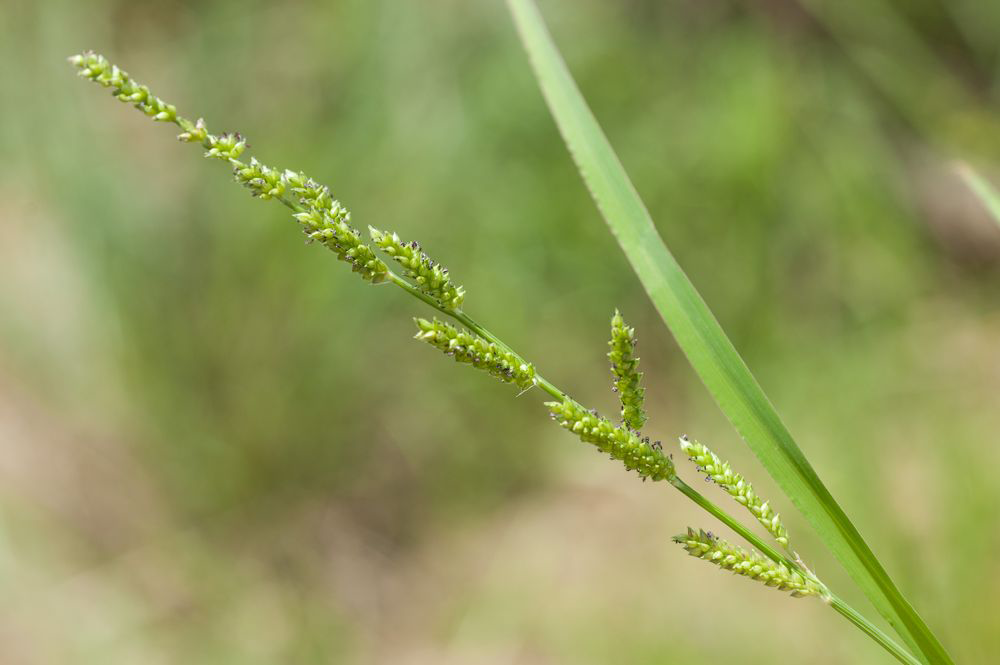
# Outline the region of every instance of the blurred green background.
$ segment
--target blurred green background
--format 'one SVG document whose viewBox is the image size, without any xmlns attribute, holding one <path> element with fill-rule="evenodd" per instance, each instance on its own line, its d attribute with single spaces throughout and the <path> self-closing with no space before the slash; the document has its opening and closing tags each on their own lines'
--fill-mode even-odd
<svg viewBox="0 0 1000 665">
<path fill-rule="evenodd" d="M 610 413 L 616 409 L 604 356 L 609 316 L 618 306 L 637 329 L 653 418 L 646 432 L 667 441 L 686 431 L 726 455 L 770 497 L 778 492 L 701 387 L 649 303 L 591 203 L 548 115 L 500 0 L 259 1 L 7 0 L 0 9 L 0 157 L 0 661 L 7 663 L 437 663 L 883 663 L 889 657 L 819 602 L 791 599 L 688 558 L 668 538 L 688 525 L 717 528 L 672 491 L 640 482 L 548 422 L 537 391 L 522 395 L 413 341 L 411 317 L 428 311 L 396 288 L 366 286 L 320 247 L 307 247 L 282 206 L 255 202 L 216 163 L 74 74 L 63 58 L 90 47 L 103 53 L 190 117 L 204 116 L 213 130 L 241 130 L 263 162 L 303 170 L 331 186 L 363 229 L 368 222 L 418 240 L 468 288 L 467 309 L 580 399 Z M 991 663 L 1000 649 L 999 558 L 1000 231 L 954 176 L 953 159 L 968 159 L 997 183 L 1000 147 L 1000 3 L 977 0 L 628 0 L 546 0 L 541 7 L 576 77 L 672 248 L 748 361 L 817 469 L 915 605 L 961 663 Z M 807 561 L 836 588 L 868 609 L 786 501 L 776 500 Z"/>
</svg>

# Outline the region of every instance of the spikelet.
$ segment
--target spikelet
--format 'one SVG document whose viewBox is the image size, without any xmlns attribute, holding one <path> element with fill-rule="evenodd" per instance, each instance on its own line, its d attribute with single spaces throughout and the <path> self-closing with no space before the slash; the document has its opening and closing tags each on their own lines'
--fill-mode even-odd
<svg viewBox="0 0 1000 665">
<path fill-rule="evenodd" d="M 389 233 L 369 226 L 370 236 L 374 243 L 404 268 L 404 274 L 414 280 L 418 290 L 434 299 L 443 307 L 450 310 L 458 310 L 463 303 L 465 294 L 464 287 L 452 284 L 448 269 L 440 265 L 423 252 L 418 241 L 402 242 L 396 233 Z"/>
<path fill-rule="evenodd" d="M 496 345 L 474 334 L 458 329 L 454 326 L 436 319 L 430 320 L 416 317 L 415 322 L 418 328 L 415 338 L 428 343 L 449 355 L 453 356 L 457 362 L 470 364 L 475 367 L 486 371 L 502 381 L 515 384 L 522 389 L 527 389 L 536 384 L 535 368 L 514 353 L 500 348 Z"/>
<path fill-rule="evenodd" d="M 737 501 L 748 509 L 774 538 L 780 544 L 787 549 L 789 545 L 788 534 L 777 513 L 772 511 L 767 501 L 762 500 L 755 492 L 751 484 L 741 475 L 733 471 L 729 463 L 722 460 L 704 445 L 682 436 L 680 440 L 680 447 L 697 466 L 699 470 L 707 474 L 709 478 L 721 487 Z"/>
<path fill-rule="evenodd" d="M 746 577 L 763 582 L 767 586 L 790 592 L 793 597 L 816 596 L 824 597 L 826 592 L 818 582 L 782 564 L 777 563 L 757 553 L 731 544 L 715 536 L 710 532 L 688 528 L 687 533 L 675 536 L 673 540 L 682 545 L 690 555 L 713 563 L 721 568 Z"/>
<path fill-rule="evenodd" d="M 577 435 L 582 441 L 594 444 L 597 448 L 623 463 L 627 469 L 637 471 L 644 479 L 648 478 L 654 481 L 669 480 L 676 475 L 672 460 L 663 454 L 660 442 L 650 442 L 648 437 L 640 438 L 638 434 L 624 426 L 617 427 L 592 411 L 588 411 L 573 401 L 567 399 L 561 402 L 546 402 L 551 415 L 561 426 Z"/>
<path fill-rule="evenodd" d="M 619 396 L 622 407 L 621 415 L 623 424 L 634 430 L 641 428 L 646 422 L 646 415 L 643 408 L 644 398 L 644 390 L 640 385 L 642 373 L 638 371 L 638 358 L 634 355 L 636 342 L 634 328 L 626 326 L 621 314 L 616 310 L 611 322 L 611 335 L 608 357 L 611 363 L 611 370 L 615 380 L 613 389 Z"/>
<path fill-rule="evenodd" d="M 247 148 L 246 140 L 239 133 L 210 134 L 203 119 L 193 122 L 177 114 L 175 107 L 152 95 L 146 86 L 135 82 L 128 74 L 97 53 L 87 52 L 69 57 L 69 62 L 78 68 L 80 75 L 112 90 L 115 97 L 134 106 L 155 120 L 176 123 L 183 131 L 177 138 L 183 142 L 198 143 L 204 148 L 206 157 L 225 161 L 234 167 L 235 178 L 261 200 L 278 200 L 293 210 L 294 215 L 303 226 L 307 237 L 326 246 L 363 278 L 374 283 L 385 281 L 389 274 L 388 268 L 361 239 L 361 233 L 349 225 L 350 213 L 330 196 L 326 187 L 319 185 L 303 174 L 269 167 L 252 157 L 249 164 L 238 159 Z M 295 202 L 288 197 L 289 192 L 296 197 Z"/>
</svg>

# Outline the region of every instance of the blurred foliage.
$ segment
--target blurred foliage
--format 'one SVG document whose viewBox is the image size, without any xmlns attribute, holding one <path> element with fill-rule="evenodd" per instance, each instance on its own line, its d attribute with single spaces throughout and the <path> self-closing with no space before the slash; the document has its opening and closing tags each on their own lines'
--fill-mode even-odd
<svg viewBox="0 0 1000 665">
<path fill-rule="evenodd" d="M 608 414 L 616 409 L 604 356 L 609 315 L 618 306 L 638 331 L 653 434 L 668 440 L 685 431 L 713 445 L 767 493 L 771 485 L 700 388 L 610 239 L 559 140 L 499 1 L 169 2 L 14 0 L 0 8 L 0 50 L 7 65 L 0 105 L 0 580 L 9 595 L 0 619 L 0 659 L 14 663 L 662 662 L 664 653 L 719 662 L 876 662 L 875 648 L 817 604 L 779 599 L 697 566 L 668 542 L 685 525 L 713 527 L 674 498 L 635 483 L 550 425 L 536 394 L 520 396 L 408 339 L 420 305 L 392 287 L 369 287 L 299 235 L 282 207 L 255 203 L 220 168 L 142 117 L 74 78 L 63 57 L 88 48 L 100 50 L 185 113 L 249 136 L 253 152 L 268 163 L 301 169 L 330 185 L 362 227 L 369 222 L 418 240 L 469 289 L 465 307 L 559 382 Z M 832 490 L 959 662 L 986 662 L 1000 647 L 1000 621 L 989 600 L 1000 588 L 997 462 L 1000 309 L 1000 234 L 950 171 L 949 159 L 966 158 L 995 180 L 1000 162 L 1000 4 L 968 0 L 825 2 L 818 0 L 547 1 L 542 6 L 574 73 L 672 248 L 723 323 Z M 806 555 L 823 576 L 844 585 L 835 561 Z M 805 526 L 784 506 L 793 534 Z"/>
</svg>

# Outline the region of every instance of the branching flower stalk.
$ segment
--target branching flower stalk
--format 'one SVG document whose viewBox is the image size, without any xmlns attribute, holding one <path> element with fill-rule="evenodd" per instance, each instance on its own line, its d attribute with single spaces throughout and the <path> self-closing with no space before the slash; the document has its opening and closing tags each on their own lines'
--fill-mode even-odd
<svg viewBox="0 0 1000 665">
<path fill-rule="evenodd" d="M 68 58 L 81 76 L 110 89 L 117 100 L 129 103 L 156 121 L 171 122 L 181 128 L 178 140 L 202 145 L 205 156 L 229 163 L 236 179 L 260 200 L 276 200 L 290 209 L 309 240 L 323 244 L 369 283 L 390 282 L 462 325 L 465 330 L 438 320 L 417 319 L 417 337 L 453 357 L 525 390 L 537 386 L 556 400 L 546 403 L 552 417 L 562 426 L 648 480 L 665 481 L 736 532 L 764 556 L 739 548 L 692 529 L 678 541 L 692 554 L 738 573 L 800 596 L 819 596 L 902 662 L 915 665 L 920 663 L 869 621 L 831 593 L 800 561 L 779 552 L 679 478 L 670 457 L 664 454 L 660 442 L 652 442 L 637 431 L 645 421 L 642 390 L 634 350 L 634 329 L 627 327 L 618 312 L 613 319 L 610 357 L 622 406 L 623 425 L 617 426 L 580 404 L 538 373 L 533 365 L 461 310 L 465 289 L 452 283 L 448 270 L 428 257 L 416 242 L 404 243 L 396 234 L 369 227 L 373 244 L 402 266 L 408 280 L 392 271 L 350 223 L 350 212 L 330 195 L 329 189 L 300 172 L 272 168 L 251 157 L 249 161 L 240 160 L 247 147 L 245 139 L 237 133 L 211 134 L 202 119 L 192 122 L 102 56 L 89 52 Z M 706 463 L 698 462 L 707 472 L 714 469 L 725 482 L 743 480 L 711 453 L 699 453 Z M 755 495 L 730 491 L 762 521 L 771 514 L 766 504 L 755 503 Z M 783 528 L 773 515 L 769 530 L 783 546 L 788 542 Z"/>
</svg>

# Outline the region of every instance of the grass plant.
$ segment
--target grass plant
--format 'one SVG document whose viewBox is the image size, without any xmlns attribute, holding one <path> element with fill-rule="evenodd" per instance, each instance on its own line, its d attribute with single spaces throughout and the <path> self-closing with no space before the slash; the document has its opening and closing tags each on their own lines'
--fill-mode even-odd
<svg viewBox="0 0 1000 665">
<path fill-rule="evenodd" d="M 798 597 L 813 597 L 827 603 L 904 664 L 951 662 L 929 632 L 918 619 L 899 594 L 884 590 L 886 575 L 854 551 L 859 548 L 874 559 L 783 427 L 721 329 L 662 243 L 624 172 L 586 107 L 530 2 L 511 0 L 515 18 L 561 128 L 604 213 L 654 301 L 713 394 L 791 498 L 806 514 L 835 551 L 853 551 L 859 559 L 847 567 L 858 580 L 882 590 L 890 621 L 914 650 L 914 655 L 838 597 L 788 547 L 788 533 L 769 503 L 759 498 L 745 479 L 706 447 L 681 438 L 681 447 L 698 467 L 751 512 L 783 549 L 775 548 L 681 479 L 671 456 L 658 441 L 651 441 L 639 431 L 646 421 L 634 330 L 617 311 L 611 319 L 610 358 L 615 390 L 621 402 L 621 422 L 617 424 L 588 408 L 543 376 L 533 363 L 464 312 L 465 289 L 455 284 L 448 269 L 429 257 L 416 241 L 403 241 L 394 233 L 369 227 L 368 241 L 351 223 L 351 213 L 331 196 L 330 189 L 298 171 L 271 167 L 244 155 L 248 143 L 239 133 L 212 135 L 203 119 L 191 121 L 99 54 L 89 52 L 69 58 L 81 76 L 111 90 L 114 98 L 131 104 L 156 121 L 176 124 L 180 141 L 199 144 L 207 157 L 230 165 L 235 179 L 260 200 L 275 200 L 289 209 L 308 240 L 323 245 L 368 283 L 392 283 L 454 322 L 418 318 L 416 338 L 525 392 L 536 388 L 553 399 L 545 403 L 552 418 L 561 426 L 648 481 L 664 481 L 750 543 L 750 550 L 724 542 L 706 531 L 690 528 L 676 539 L 690 554 Z M 378 252 L 401 265 L 402 274 L 394 272 Z"/>
</svg>

